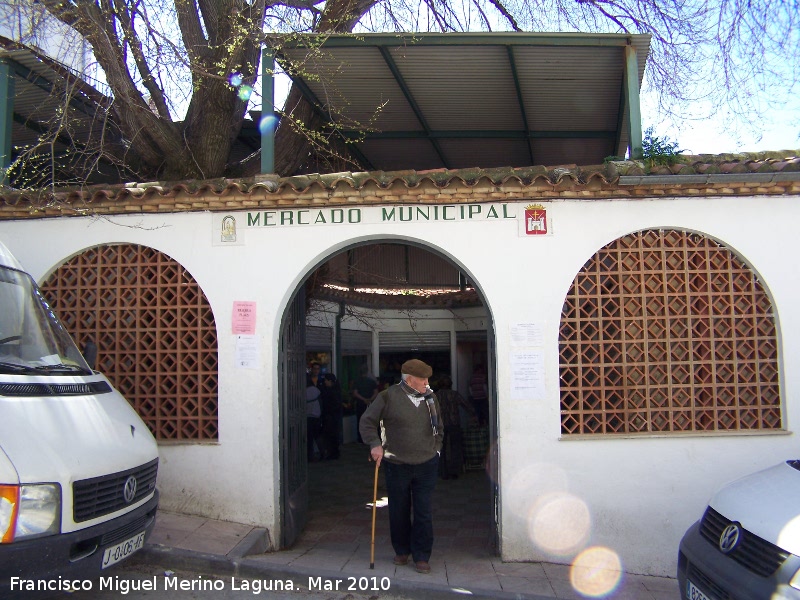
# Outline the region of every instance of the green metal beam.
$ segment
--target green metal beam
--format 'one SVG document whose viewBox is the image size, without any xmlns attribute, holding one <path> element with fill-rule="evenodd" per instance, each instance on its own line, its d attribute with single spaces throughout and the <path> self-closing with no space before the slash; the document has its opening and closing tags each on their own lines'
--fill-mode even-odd
<svg viewBox="0 0 800 600">
<path fill-rule="evenodd" d="M 262 112 L 258 126 L 261 136 L 261 174 L 270 174 L 275 172 L 275 118 L 274 95 L 274 73 L 275 69 L 274 52 L 266 45 L 262 50 L 261 54 L 262 102 Z"/>
<path fill-rule="evenodd" d="M 397 46 L 461 46 L 465 45 L 554 46 L 623 47 L 629 45 L 633 37 L 650 38 L 648 34 L 604 34 L 558 33 L 484 32 L 462 33 L 449 32 L 444 34 L 437 33 L 359 34 L 336 34 L 327 36 L 322 44 L 324 48 L 341 47 Z M 310 34 L 302 35 L 293 34 L 280 39 L 285 48 L 320 47 L 320 34 Z"/>
<path fill-rule="evenodd" d="M 15 88 L 11 66 L 6 59 L 0 59 L 0 185 L 5 185 L 8 170 L 11 164 L 12 152 L 12 143 L 13 111 Z"/>
<path fill-rule="evenodd" d="M 301 75 L 291 72 L 291 62 L 278 52 L 275 56 L 291 79 L 293 85 L 297 86 L 303 96 L 311 106 L 313 111 L 325 122 L 331 124 L 335 123 L 333 116 L 323 108 L 323 104 L 307 84 Z M 374 170 L 374 166 L 358 149 L 354 144 L 348 144 L 348 149 L 360 164 L 361 167 L 367 171 Z M 352 141 L 342 135 L 341 131 L 337 129 L 338 135 L 347 142 Z"/>
<path fill-rule="evenodd" d="M 515 88 L 518 103 L 522 118 L 524 131 L 530 131 L 530 127 L 528 122 L 524 99 L 522 94 L 521 85 L 519 79 L 513 47 L 506 45 L 507 54 Z M 532 140 L 528 136 L 527 144 L 529 155 L 531 165 L 535 164 Z"/>
<path fill-rule="evenodd" d="M 627 103 L 626 82 L 626 78 L 624 74 L 621 79 L 617 115 L 616 133 L 612 148 L 609 152 L 609 155 L 620 158 L 625 156 L 627 147 L 623 147 L 622 140 L 626 128 L 625 115 L 625 111 Z"/>
<path fill-rule="evenodd" d="M 541 139 L 605 139 L 614 140 L 618 132 L 612 130 L 590 131 L 531 131 L 527 132 L 514 130 L 440 130 L 438 131 L 387 131 L 377 132 L 345 131 L 341 134 L 351 141 L 368 140 L 413 139 L 462 139 L 466 138 L 489 139 L 524 140 Z"/>
<path fill-rule="evenodd" d="M 631 159 L 642 159 L 642 137 L 641 114 L 639 90 L 638 61 L 636 49 L 632 46 L 625 46 L 625 66 L 624 70 L 625 76 L 625 95 L 627 107 L 627 123 L 629 134 L 629 153 Z"/>
<path fill-rule="evenodd" d="M 431 129 L 426 120 L 423 112 L 417 103 L 406 82 L 399 70 L 390 53 L 386 47 L 381 46 L 380 51 L 385 61 L 397 83 L 406 98 L 416 117 L 428 135 L 430 142 L 442 163 L 445 168 L 451 168 L 442 149 L 436 140 L 430 135 Z"/>
</svg>

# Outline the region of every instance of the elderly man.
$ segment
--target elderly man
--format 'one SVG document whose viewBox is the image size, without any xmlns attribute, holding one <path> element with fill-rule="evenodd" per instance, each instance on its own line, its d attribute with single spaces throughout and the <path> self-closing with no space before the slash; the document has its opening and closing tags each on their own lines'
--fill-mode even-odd
<svg viewBox="0 0 800 600">
<path fill-rule="evenodd" d="M 363 441 L 370 446 L 371 457 L 379 466 L 383 461 L 387 488 L 390 525 L 390 536 L 395 553 L 394 564 L 406 565 L 411 554 L 417 572 L 430 573 L 429 562 L 433 541 L 432 512 L 432 496 L 437 479 L 439 458 L 443 437 L 438 400 L 428 385 L 428 379 L 432 373 L 432 368 L 421 360 L 411 359 L 401 366 L 401 382 L 381 392 L 365 411 L 360 421 L 359 430 Z"/>
</svg>

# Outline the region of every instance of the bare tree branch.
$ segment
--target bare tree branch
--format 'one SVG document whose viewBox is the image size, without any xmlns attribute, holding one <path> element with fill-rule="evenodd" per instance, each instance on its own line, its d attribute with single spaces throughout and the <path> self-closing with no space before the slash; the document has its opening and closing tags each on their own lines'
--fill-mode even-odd
<svg viewBox="0 0 800 600">
<path fill-rule="evenodd" d="M 508 22 L 511 26 L 514 31 L 522 31 L 522 29 L 513 16 L 508 10 L 503 3 L 499 0 L 490 0 L 490 2 L 498 11 Z M 476 6 L 480 7 L 479 6 L 476 2 Z M 480 13 L 483 13 L 482 9 Z"/>
</svg>

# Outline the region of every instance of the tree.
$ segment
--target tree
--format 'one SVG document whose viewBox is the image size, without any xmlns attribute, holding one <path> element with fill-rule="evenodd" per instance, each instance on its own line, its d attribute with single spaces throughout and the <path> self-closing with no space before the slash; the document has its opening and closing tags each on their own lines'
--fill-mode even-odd
<svg viewBox="0 0 800 600">
<path fill-rule="evenodd" d="M 770 89 L 770 99 L 788 98 L 797 86 L 800 71 L 800 6 L 797 2 L 696 0 L 423 0 L 411 4 L 403 0 L 128 0 L 42 0 L 47 12 L 88 40 L 113 96 L 110 111 L 126 145 L 123 161 L 143 180 L 199 179 L 257 174 L 260 162 L 257 155 L 232 161 L 231 148 L 241 129 L 259 71 L 260 49 L 273 33 L 340 33 L 356 31 L 431 31 L 504 30 L 650 33 L 654 38 L 645 81 L 658 92 L 662 114 L 686 112 L 700 98 L 737 115 L 755 118 L 766 108 L 752 102 L 759 92 Z M 276 171 L 284 176 L 320 167 L 319 157 L 328 152 L 338 166 L 354 166 L 344 149 L 313 133 L 320 127 L 298 90 L 291 90 L 276 138 Z"/>
</svg>

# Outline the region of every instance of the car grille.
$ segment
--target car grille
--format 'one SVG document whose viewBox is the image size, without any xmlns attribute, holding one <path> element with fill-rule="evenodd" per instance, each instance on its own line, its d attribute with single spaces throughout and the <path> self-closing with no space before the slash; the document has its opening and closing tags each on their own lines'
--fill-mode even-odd
<svg viewBox="0 0 800 600">
<path fill-rule="evenodd" d="M 708 593 L 717 600 L 729 600 L 730 597 L 727 591 L 716 584 L 700 570 L 692 564 L 690 564 L 687 574 L 688 579 L 693 583 L 700 586 L 700 588 Z M 681 595 L 682 598 L 685 591 L 685 589 Z"/>
<path fill-rule="evenodd" d="M 741 533 L 742 538 L 734 550 L 727 555 L 734 560 L 757 575 L 764 577 L 771 576 L 783 563 L 790 554 L 775 545 L 743 529 Z M 722 531 L 732 522 L 709 506 L 701 520 L 700 531 L 704 538 L 711 543 L 719 550 L 719 541 Z"/>
<path fill-rule="evenodd" d="M 4 382 L 0 383 L 0 395 L 5 396 L 25 397 L 48 396 L 65 396 L 92 395 L 103 394 L 112 392 L 111 386 L 107 383 L 103 381 L 86 383 L 72 384 L 16 383 L 10 383 Z"/>
<path fill-rule="evenodd" d="M 104 546 L 117 543 L 126 539 L 145 530 L 153 518 L 151 515 L 144 515 L 135 521 L 103 535 L 100 541 L 100 546 Z"/>
<path fill-rule="evenodd" d="M 158 466 L 158 458 L 150 462 L 135 468 L 104 476 L 73 482 L 73 518 L 76 523 L 92 519 L 106 515 L 134 504 L 151 494 L 155 489 Z M 127 503 L 124 497 L 124 488 L 126 482 L 130 476 L 135 477 L 137 483 L 134 498 Z"/>
</svg>

